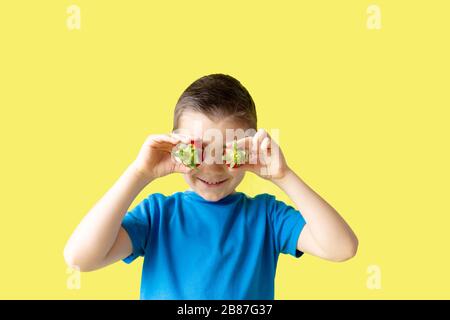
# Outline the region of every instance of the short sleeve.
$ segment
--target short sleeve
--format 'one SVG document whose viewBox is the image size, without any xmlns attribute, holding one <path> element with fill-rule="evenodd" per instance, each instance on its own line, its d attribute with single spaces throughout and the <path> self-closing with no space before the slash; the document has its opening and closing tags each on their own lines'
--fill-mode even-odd
<svg viewBox="0 0 450 320">
<path fill-rule="evenodd" d="M 140 256 L 144 256 L 148 241 L 149 237 L 149 233 L 151 225 L 150 213 L 152 209 L 150 205 L 151 202 L 148 197 L 141 202 L 133 209 L 131 211 L 127 212 L 123 219 L 121 224 L 128 234 L 132 243 L 133 250 L 131 254 L 127 257 L 122 260 L 128 264 L 130 263 Z"/>
<path fill-rule="evenodd" d="M 298 258 L 304 254 L 297 249 L 298 238 L 306 223 L 305 220 L 299 211 L 281 201 L 276 200 L 274 196 L 269 195 L 269 212 L 271 219 L 274 234 L 275 246 L 278 253 L 289 254 L 297 258 Z"/>
</svg>

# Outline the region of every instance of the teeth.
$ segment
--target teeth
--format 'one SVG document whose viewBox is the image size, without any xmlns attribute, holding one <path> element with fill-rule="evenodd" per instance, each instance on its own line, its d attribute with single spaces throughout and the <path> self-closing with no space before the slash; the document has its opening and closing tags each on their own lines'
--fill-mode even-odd
<svg viewBox="0 0 450 320">
<path fill-rule="evenodd" d="M 207 183 L 208 184 L 217 184 L 222 182 L 225 180 L 214 182 L 210 182 L 205 180 L 201 180 Z"/>
</svg>

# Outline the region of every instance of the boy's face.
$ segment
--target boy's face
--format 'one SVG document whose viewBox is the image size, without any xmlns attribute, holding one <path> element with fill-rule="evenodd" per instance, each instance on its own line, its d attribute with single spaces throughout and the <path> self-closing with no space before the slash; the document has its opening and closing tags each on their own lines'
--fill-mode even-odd
<svg viewBox="0 0 450 320">
<path fill-rule="evenodd" d="M 234 192 L 237 185 L 241 182 L 246 172 L 242 170 L 230 170 L 226 164 L 216 163 L 203 161 L 200 165 L 189 173 L 184 175 L 185 180 L 193 191 L 194 191 L 206 200 L 211 201 L 217 201 Z M 185 134 L 200 140 L 204 151 L 213 150 L 217 146 L 222 146 L 228 142 L 233 141 L 233 137 L 229 133 L 233 130 L 244 130 L 248 129 L 237 122 L 231 117 L 221 119 L 213 120 L 201 113 L 193 111 L 185 111 L 180 117 L 176 133 Z M 222 141 L 215 141 L 218 136 L 221 136 Z"/>
</svg>

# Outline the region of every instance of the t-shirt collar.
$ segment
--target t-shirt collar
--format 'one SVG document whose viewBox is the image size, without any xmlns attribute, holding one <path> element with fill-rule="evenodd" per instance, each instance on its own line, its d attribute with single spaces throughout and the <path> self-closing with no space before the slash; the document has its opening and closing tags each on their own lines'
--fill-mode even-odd
<svg viewBox="0 0 450 320">
<path fill-rule="evenodd" d="M 205 199 L 197 193 L 191 189 L 187 189 L 184 193 L 186 196 L 195 201 L 212 204 L 223 204 L 232 202 L 239 199 L 242 194 L 242 193 L 236 191 L 228 195 L 217 201 L 210 201 Z"/>
</svg>

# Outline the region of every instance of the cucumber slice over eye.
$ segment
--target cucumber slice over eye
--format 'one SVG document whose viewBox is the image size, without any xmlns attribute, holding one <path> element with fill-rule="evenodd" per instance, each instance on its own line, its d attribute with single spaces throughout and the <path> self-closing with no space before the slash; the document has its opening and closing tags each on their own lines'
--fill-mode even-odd
<svg viewBox="0 0 450 320">
<path fill-rule="evenodd" d="M 232 149 L 229 149 L 225 150 L 225 154 L 223 155 L 223 159 L 227 165 L 231 168 L 233 168 L 238 167 L 246 162 L 247 158 L 247 152 L 244 150 L 237 147 L 237 142 L 235 139 L 233 143 Z"/>
<path fill-rule="evenodd" d="M 198 150 L 195 146 L 193 141 L 189 144 L 180 143 L 175 149 L 172 153 L 172 154 L 176 161 L 177 161 L 190 168 L 195 168 L 200 165 L 200 154 L 201 150 Z"/>
</svg>

